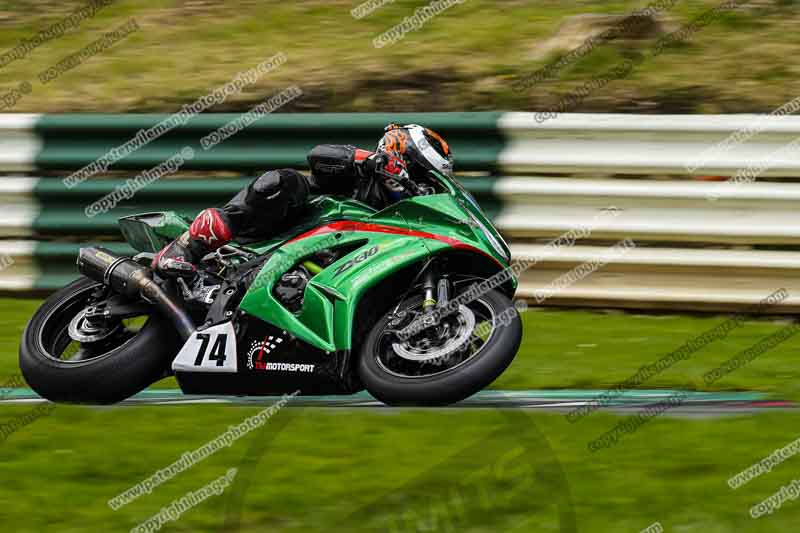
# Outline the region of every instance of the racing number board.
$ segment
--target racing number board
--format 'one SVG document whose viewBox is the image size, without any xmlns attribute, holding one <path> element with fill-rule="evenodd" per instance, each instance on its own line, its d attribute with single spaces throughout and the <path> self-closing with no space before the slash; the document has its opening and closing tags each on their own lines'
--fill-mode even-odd
<svg viewBox="0 0 800 533">
<path fill-rule="evenodd" d="M 196 372 L 233 373 L 238 371 L 235 331 L 231 322 L 225 322 L 200 331 L 195 331 L 186 342 L 172 363 L 173 371 Z"/>
</svg>

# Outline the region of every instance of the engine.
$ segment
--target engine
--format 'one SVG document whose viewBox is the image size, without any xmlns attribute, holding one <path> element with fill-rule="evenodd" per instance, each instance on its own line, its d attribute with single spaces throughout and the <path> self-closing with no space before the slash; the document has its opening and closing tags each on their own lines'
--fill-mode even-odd
<svg viewBox="0 0 800 533">
<path fill-rule="evenodd" d="M 319 251 L 296 264 L 283 274 L 273 289 L 273 294 L 279 302 L 292 312 L 296 314 L 301 311 L 303 303 L 305 289 L 310 279 L 327 267 L 346 255 L 364 245 L 367 241 L 358 241 L 336 247 Z"/>
<path fill-rule="evenodd" d="M 282 275 L 279 281 L 275 286 L 273 292 L 276 298 L 288 309 L 293 313 L 297 313 L 301 310 L 303 301 L 305 287 L 312 276 L 308 269 L 302 265 L 298 265 Z"/>
</svg>

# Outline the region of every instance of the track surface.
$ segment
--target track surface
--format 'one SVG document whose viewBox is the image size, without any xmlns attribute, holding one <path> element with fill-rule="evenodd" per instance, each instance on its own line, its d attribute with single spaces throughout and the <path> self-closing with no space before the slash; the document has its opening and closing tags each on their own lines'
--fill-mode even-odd
<svg viewBox="0 0 800 533">
<path fill-rule="evenodd" d="M 565 413 L 582 406 L 589 405 L 605 391 L 595 390 L 527 390 L 523 391 L 483 391 L 463 401 L 446 408 L 449 409 L 484 408 L 521 408 L 560 412 Z M 665 415 L 708 416 L 730 413 L 741 413 L 780 409 L 795 409 L 797 404 L 788 401 L 768 399 L 764 394 L 749 392 L 717 393 L 685 392 L 686 398 L 682 404 L 665 411 Z M 185 395 L 176 389 L 150 389 L 142 392 L 118 405 L 123 406 L 154 405 L 220 404 L 266 406 L 274 403 L 280 398 L 273 396 L 241 396 Z M 390 409 L 364 391 L 357 394 L 345 396 L 298 396 L 287 405 L 296 407 L 361 408 Z M 636 390 L 623 393 L 608 405 L 599 409 L 623 414 L 637 411 L 650 405 L 656 404 L 679 392 L 674 390 Z M 6 389 L 0 397 L 0 405 L 40 403 L 46 401 L 29 389 Z"/>
</svg>

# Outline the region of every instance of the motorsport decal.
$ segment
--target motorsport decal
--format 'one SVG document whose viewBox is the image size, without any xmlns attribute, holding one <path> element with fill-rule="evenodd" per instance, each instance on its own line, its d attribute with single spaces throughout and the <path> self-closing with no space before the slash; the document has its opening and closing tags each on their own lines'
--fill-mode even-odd
<svg viewBox="0 0 800 533">
<path fill-rule="evenodd" d="M 284 341 L 280 336 L 268 335 L 262 340 L 253 340 L 250 345 L 247 355 L 247 365 L 249 369 L 254 370 L 274 371 L 297 372 L 310 373 L 314 371 L 315 364 L 310 364 L 279 362 L 272 362 L 267 360 L 267 356 L 271 354 Z"/>
<path fill-rule="evenodd" d="M 378 252 L 380 247 L 379 245 L 375 245 L 369 249 L 359 254 L 353 258 L 347 261 L 336 269 L 333 276 L 337 276 L 342 273 L 346 271 L 355 265 L 360 263 L 371 257 L 375 256 Z"/>
<path fill-rule="evenodd" d="M 284 341 L 281 337 L 273 335 L 268 335 L 262 340 L 252 340 L 247 356 L 247 365 L 249 369 L 257 369 L 266 370 L 266 356 L 270 354 L 277 346 Z"/>
<path fill-rule="evenodd" d="M 266 362 L 263 369 L 268 371 L 272 370 L 277 371 L 311 373 L 313 372 L 315 366 L 314 364 L 296 363 L 274 362 Z"/>
</svg>

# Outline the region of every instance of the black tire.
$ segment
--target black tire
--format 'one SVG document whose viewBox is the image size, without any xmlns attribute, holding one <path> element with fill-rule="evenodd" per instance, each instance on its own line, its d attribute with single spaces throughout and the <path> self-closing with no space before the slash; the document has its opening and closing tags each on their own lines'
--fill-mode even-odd
<svg viewBox="0 0 800 533">
<path fill-rule="evenodd" d="M 106 404 L 116 403 L 139 392 L 161 377 L 178 348 L 178 336 L 169 323 L 156 314 L 152 315 L 136 334 L 121 345 L 97 357 L 81 361 L 68 362 L 51 356 L 43 344 L 43 331 L 47 331 L 49 321 L 52 328 L 61 329 L 64 319 L 68 323 L 71 318 L 57 312 L 100 284 L 87 278 L 80 278 L 50 296 L 31 318 L 22 336 L 19 355 L 20 368 L 25 379 L 32 389 L 44 398 L 56 402 Z"/>
<path fill-rule="evenodd" d="M 522 336 L 522 327 L 519 315 L 512 303 L 506 296 L 494 289 L 478 298 L 490 306 L 495 316 L 505 315 L 509 319 L 504 327 L 496 327 L 486 343 L 475 356 L 459 365 L 431 376 L 417 377 L 403 377 L 392 373 L 379 363 L 377 355 L 379 342 L 390 318 L 390 312 L 386 313 L 373 327 L 361 349 L 358 365 L 358 373 L 366 389 L 376 398 L 389 405 L 445 405 L 460 401 L 483 389 L 500 376 L 511 363 L 519 348 Z M 409 299 L 400 306 L 404 306 L 414 299 Z"/>
</svg>

